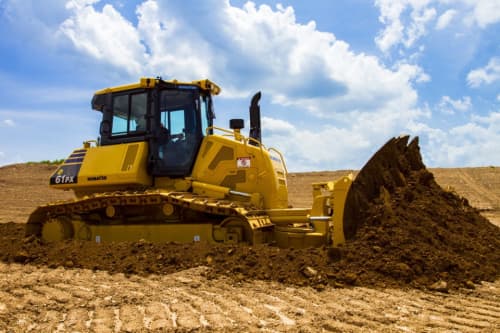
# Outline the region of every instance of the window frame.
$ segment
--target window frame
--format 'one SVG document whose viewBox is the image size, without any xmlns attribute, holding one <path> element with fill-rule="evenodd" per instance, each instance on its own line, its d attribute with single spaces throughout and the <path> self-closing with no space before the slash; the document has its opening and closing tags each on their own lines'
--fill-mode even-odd
<svg viewBox="0 0 500 333">
<path fill-rule="evenodd" d="M 111 124 L 111 132 L 110 134 L 111 138 L 114 138 L 126 136 L 132 136 L 139 135 L 145 133 L 148 129 L 147 123 L 148 111 L 148 101 L 149 97 L 148 91 L 142 90 L 144 91 L 140 91 L 120 93 L 113 94 L 112 99 L 112 103 L 111 107 L 112 111 Z M 139 126 L 137 123 L 133 129 L 132 125 L 135 120 L 134 103 L 134 97 L 145 95 L 144 111 L 142 114 L 143 119 L 144 129 L 137 130 Z M 126 105 L 127 109 L 124 113 L 126 113 L 126 119 L 115 115 L 117 114 L 115 107 L 115 100 L 122 97 L 127 97 Z M 117 118 L 124 120 L 126 124 L 126 131 L 114 132 L 114 120 Z"/>
<path fill-rule="evenodd" d="M 109 104 L 103 107 L 103 117 L 101 122 L 100 137 L 100 145 L 110 145 L 124 143 L 146 141 L 147 137 L 150 132 L 150 121 L 152 109 L 152 98 L 150 89 L 135 89 L 131 90 L 109 93 Z M 145 105 L 144 122 L 146 125 L 144 130 L 130 130 L 130 124 L 132 112 L 132 103 L 133 97 L 141 94 L 145 94 Z M 126 132 L 113 133 L 113 122 L 115 114 L 115 99 L 122 96 L 127 96 L 127 118 L 121 118 L 127 122 L 126 127 Z"/>
</svg>

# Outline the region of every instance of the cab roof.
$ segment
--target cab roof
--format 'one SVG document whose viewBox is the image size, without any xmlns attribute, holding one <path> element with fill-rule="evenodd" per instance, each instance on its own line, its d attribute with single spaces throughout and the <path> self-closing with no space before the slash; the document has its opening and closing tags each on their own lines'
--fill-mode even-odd
<svg viewBox="0 0 500 333">
<path fill-rule="evenodd" d="M 200 80 L 188 82 L 184 82 L 176 80 L 163 80 L 159 78 L 140 78 L 140 82 L 130 84 L 113 87 L 106 88 L 95 92 L 95 95 L 99 95 L 135 89 L 146 88 L 153 88 L 161 82 L 177 86 L 194 86 L 200 88 L 200 89 L 210 93 L 212 95 L 218 95 L 221 91 L 220 87 L 211 81 L 207 79 Z"/>
</svg>

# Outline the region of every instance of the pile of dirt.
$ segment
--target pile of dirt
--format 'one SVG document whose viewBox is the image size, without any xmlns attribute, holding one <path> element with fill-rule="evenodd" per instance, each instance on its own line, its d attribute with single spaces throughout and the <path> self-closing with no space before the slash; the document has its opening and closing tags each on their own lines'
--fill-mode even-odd
<svg viewBox="0 0 500 333">
<path fill-rule="evenodd" d="M 417 138 L 408 144 L 408 136 L 393 139 L 381 148 L 359 173 L 349 195 L 351 204 L 347 211 L 348 218 L 357 226 L 357 233 L 350 230 L 349 236 L 354 237 L 343 250 L 344 256 L 343 269 L 357 271 L 357 276 L 364 276 L 363 280 L 375 278 L 372 283 L 383 280 L 392 283 L 409 284 L 415 286 L 432 286 L 441 289 L 469 286 L 482 280 L 492 281 L 500 275 L 500 229 L 479 214 L 478 210 L 470 206 L 467 200 L 451 192 L 443 190 L 436 182 L 432 173 L 428 171 L 422 161 Z"/>
<path fill-rule="evenodd" d="M 335 249 L 326 247 L 314 249 L 282 249 L 269 245 L 250 246 L 236 245 L 211 245 L 203 243 L 183 244 L 174 243 L 160 244 L 137 242 L 99 244 L 82 241 L 69 241 L 46 245 L 34 237 L 24 238 L 24 225 L 12 223 L 0 224 L 0 260 L 53 267 L 86 268 L 126 274 L 164 274 L 202 265 L 210 267 L 206 274 L 207 279 L 221 274 L 233 277 L 235 282 L 251 279 L 271 280 L 298 285 L 308 285 L 320 289 L 328 285 L 338 287 L 353 285 L 385 287 L 404 287 L 429 288 L 443 291 L 463 287 L 473 288 L 475 282 L 495 280 L 500 274 L 500 228 L 493 225 L 468 204 L 467 200 L 441 188 L 422 162 L 416 138 L 409 145 L 407 137 L 390 140 L 359 173 L 349 195 L 350 204 L 346 211 L 348 222 L 345 227 L 350 239 L 343 248 Z"/>
</svg>

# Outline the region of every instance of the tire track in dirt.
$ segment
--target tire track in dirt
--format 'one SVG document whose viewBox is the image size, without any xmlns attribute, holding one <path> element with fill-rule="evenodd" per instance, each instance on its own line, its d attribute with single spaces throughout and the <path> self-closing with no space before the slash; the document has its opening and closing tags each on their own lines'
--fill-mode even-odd
<svg viewBox="0 0 500 333">
<path fill-rule="evenodd" d="M 484 202 L 476 208 L 483 209 L 496 209 L 500 208 L 500 199 L 495 192 L 491 190 L 486 186 L 479 184 L 469 173 L 462 169 L 458 169 L 459 176 L 465 181 L 465 187 L 472 191 L 476 192 L 472 197 L 478 197 L 483 198 Z"/>
<path fill-rule="evenodd" d="M 474 290 L 463 290 L 446 294 L 426 292 L 417 290 L 354 288 L 337 289 L 327 288 L 321 292 L 308 288 L 287 286 L 279 283 L 258 281 L 237 283 L 227 278 L 206 279 L 203 267 L 173 274 L 147 277 L 114 275 L 99 271 L 12 265 L 0 263 L 0 332 L 106 332 L 158 330 L 165 331 L 211 331 L 216 332 L 239 331 L 363 332 L 368 331 L 425 332 L 500 332 L 500 281 L 485 283 Z M 47 176 L 52 170 L 47 167 L 19 165 L 0 169 L 0 187 L 5 195 L 4 205 L 0 211 L 0 221 L 14 221 L 23 222 L 36 205 L 71 195 L 66 192 L 49 191 L 45 185 Z M 471 170 L 470 175 L 480 186 L 485 185 L 491 192 L 498 188 L 498 168 L 483 168 L 477 171 Z M 304 193 L 310 201 L 310 184 L 317 175 L 298 175 L 290 180 L 291 188 Z M 471 184 L 455 174 L 443 179 L 458 190 Z M 487 203 L 489 199 L 484 197 L 470 198 L 472 202 Z M 336 178 L 325 172 L 320 175 L 326 179 Z M 303 207 L 305 199 L 299 199 L 296 204 Z M 470 190 L 471 195 L 476 196 L 476 191 Z M 491 212 L 496 219 L 498 212 Z"/>
<path fill-rule="evenodd" d="M 78 269 L 50 268 L 0 263 L 0 332 L 28 332 L 32 331 L 73 332 L 138 332 L 146 330 L 179 331 L 208 330 L 216 332 L 231 331 L 332 331 L 336 332 L 399 331 L 410 332 L 431 331 L 492 332 L 500 330 L 500 281 L 493 283 L 485 283 L 474 290 L 464 290 L 448 294 L 434 293 L 415 290 L 387 289 L 380 290 L 361 287 L 338 289 L 328 288 L 321 292 L 313 289 L 287 286 L 274 282 L 259 281 L 236 283 L 224 277 L 212 280 L 204 278 L 205 266 L 168 275 L 144 277 L 134 276 L 127 277 L 122 274 L 111 275 L 106 272 Z"/>
</svg>

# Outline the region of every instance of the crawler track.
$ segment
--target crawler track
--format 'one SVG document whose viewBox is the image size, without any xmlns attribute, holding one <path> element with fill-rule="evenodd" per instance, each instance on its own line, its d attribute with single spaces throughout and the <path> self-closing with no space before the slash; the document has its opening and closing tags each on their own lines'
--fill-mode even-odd
<svg viewBox="0 0 500 333">
<path fill-rule="evenodd" d="M 224 223 L 224 218 L 237 217 L 248 231 L 247 239 L 242 239 L 251 243 L 260 236 L 273 225 L 268 216 L 260 214 L 251 204 L 225 200 L 219 200 L 187 192 L 171 192 L 159 190 L 148 190 L 137 192 L 115 192 L 95 194 L 84 198 L 46 204 L 38 207 L 30 216 L 28 220 L 26 236 L 42 236 L 45 225 L 62 217 L 69 221 L 60 226 L 69 229 L 63 237 L 88 240 L 93 239 L 101 226 L 125 226 L 119 230 L 125 239 L 110 239 L 114 240 L 138 240 L 143 236 L 134 229 L 130 231 L 126 227 L 132 225 L 149 225 L 150 232 L 156 234 L 158 241 L 174 241 L 178 239 L 160 238 L 163 233 L 168 238 L 168 228 L 172 225 L 176 226 L 182 224 L 189 226 L 193 221 L 198 221 L 215 226 Z M 125 212 L 124 216 L 106 217 L 108 208 L 112 208 L 113 214 L 116 210 Z M 170 210 L 168 214 L 164 213 L 166 207 Z M 127 215 L 131 210 L 136 215 Z M 209 238 L 211 242 L 216 241 Z M 136 235 L 136 239 L 132 238 Z"/>
</svg>

